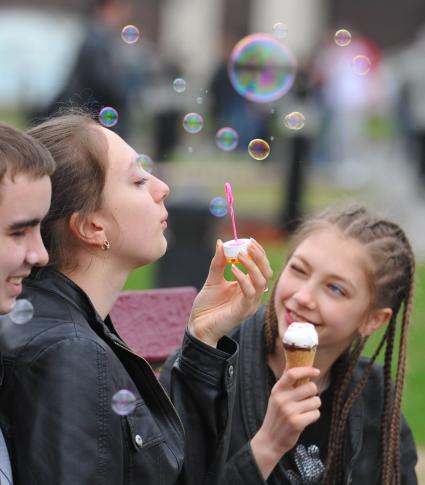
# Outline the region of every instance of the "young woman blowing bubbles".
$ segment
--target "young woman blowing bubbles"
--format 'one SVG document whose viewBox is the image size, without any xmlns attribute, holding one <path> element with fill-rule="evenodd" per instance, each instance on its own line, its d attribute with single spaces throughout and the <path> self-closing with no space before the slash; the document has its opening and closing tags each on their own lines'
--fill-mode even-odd
<svg viewBox="0 0 425 485">
<path fill-rule="evenodd" d="M 137 153 L 115 133 L 99 125 L 86 115 L 73 113 L 49 120 L 30 130 L 31 135 L 47 147 L 55 159 L 57 167 L 52 177 L 52 205 L 42 225 L 42 236 L 50 256 L 49 267 L 35 271 L 25 283 L 24 297 L 30 299 L 34 307 L 34 318 L 25 326 L 5 325 L 0 336 L 0 349 L 3 357 L 0 415 L 11 451 L 15 484 L 98 485 L 198 485 L 218 482 L 230 438 L 230 415 L 233 408 L 238 351 L 236 342 L 224 335 L 243 318 L 256 311 L 271 272 L 264 250 L 253 240 L 248 257 L 240 256 L 248 274 L 233 270 L 236 281 L 228 283 L 223 276 L 226 260 L 219 240 L 206 283 L 196 298 L 184 338 L 182 355 L 174 370 L 172 403 L 145 360 L 132 353 L 116 333 L 108 314 L 130 272 L 161 257 L 168 246 L 163 233 L 166 227 L 167 213 L 164 202 L 169 192 L 168 185 L 141 169 L 135 162 Z M 112 396 L 120 390 L 128 390 L 136 396 L 135 410 L 120 417 L 111 407 Z"/>
</svg>

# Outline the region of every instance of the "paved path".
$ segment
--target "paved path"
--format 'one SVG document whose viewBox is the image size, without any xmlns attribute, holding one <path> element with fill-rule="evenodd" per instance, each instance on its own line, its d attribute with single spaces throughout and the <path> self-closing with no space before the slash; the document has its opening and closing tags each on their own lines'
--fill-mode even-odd
<svg viewBox="0 0 425 485">
<path fill-rule="evenodd" d="M 425 258 L 425 185 L 421 187 L 416 175 L 415 161 L 411 159 L 413 154 L 408 154 L 399 139 L 380 144 L 374 143 L 362 151 L 363 158 L 355 161 L 351 165 L 344 166 L 336 173 L 335 182 L 353 188 L 367 188 L 368 203 L 390 218 L 398 221 L 405 230 L 418 257 Z"/>
<path fill-rule="evenodd" d="M 379 205 L 400 222 L 407 232 L 418 257 L 425 257 L 425 185 L 421 187 L 417 178 L 415 162 L 408 159 L 406 154 L 401 148 L 401 144 L 396 142 L 376 151 L 372 164 L 373 189 L 371 195 Z"/>
</svg>

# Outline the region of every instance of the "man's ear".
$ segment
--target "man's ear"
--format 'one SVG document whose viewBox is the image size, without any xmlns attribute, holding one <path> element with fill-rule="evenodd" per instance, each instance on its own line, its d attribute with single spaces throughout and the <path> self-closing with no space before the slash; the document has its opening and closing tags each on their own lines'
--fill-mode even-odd
<svg viewBox="0 0 425 485">
<path fill-rule="evenodd" d="M 105 240 L 107 239 L 104 227 L 101 222 L 92 217 L 83 215 L 77 212 L 71 215 L 69 222 L 69 226 L 72 233 L 76 238 L 76 239 L 94 247 L 101 248 Z"/>
<path fill-rule="evenodd" d="M 381 308 L 372 311 L 369 315 L 367 319 L 360 327 L 358 331 L 361 336 L 366 337 L 371 335 L 382 326 L 388 323 L 392 316 L 393 312 L 391 308 Z"/>
</svg>

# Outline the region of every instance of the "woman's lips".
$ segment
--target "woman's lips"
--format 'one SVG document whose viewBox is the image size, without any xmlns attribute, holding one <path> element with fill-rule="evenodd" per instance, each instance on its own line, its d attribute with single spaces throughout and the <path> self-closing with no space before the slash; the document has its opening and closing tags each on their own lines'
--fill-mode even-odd
<svg viewBox="0 0 425 485">
<path fill-rule="evenodd" d="M 22 280 L 20 277 L 19 282 L 16 278 L 11 281 L 11 279 L 6 280 L 7 285 L 9 292 L 12 297 L 17 297 L 22 291 Z"/>
<path fill-rule="evenodd" d="M 293 311 L 286 308 L 285 309 L 285 319 L 288 324 L 289 325 L 294 322 L 304 322 L 313 324 L 315 327 L 320 326 L 320 325 L 300 315 Z"/>
</svg>

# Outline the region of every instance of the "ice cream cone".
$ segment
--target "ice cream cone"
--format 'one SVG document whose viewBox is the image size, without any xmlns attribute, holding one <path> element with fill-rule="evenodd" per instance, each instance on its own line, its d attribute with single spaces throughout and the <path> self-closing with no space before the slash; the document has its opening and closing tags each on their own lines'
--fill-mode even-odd
<svg viewBox="0 0 425 485">
<path fill-rule="evenodd" d="M 285 354 L 286 360 L 286 366 L 288 369 L 296 367 L 308 367 L 313 365 L 317 347 L 307 348 L 301 348 L 286 346 L 284 345 Z M 304 378 L 296 381 L 293 387 L 297 387 L 305 383 L 309 382 L 309 378 Z"/>
<path fill-rule="evenodd" d="M 314 325 L 305 322 L 293 322 L 288 328 L 284 335 L 283 342 L 286 360 L 286 366 L 288 369 L 296 367 L 308 367 L 313 366 L 315 356 L 318 343 L 318 336 L 316 331 Z M 309 381 L 309 378 L 304 378 L 296 381 L 293 387 L 297 387 Z"/>
</svg>

